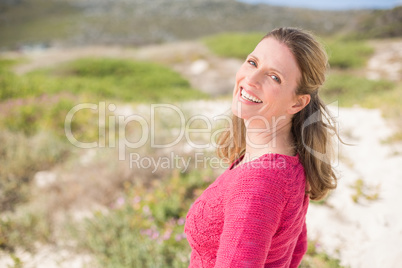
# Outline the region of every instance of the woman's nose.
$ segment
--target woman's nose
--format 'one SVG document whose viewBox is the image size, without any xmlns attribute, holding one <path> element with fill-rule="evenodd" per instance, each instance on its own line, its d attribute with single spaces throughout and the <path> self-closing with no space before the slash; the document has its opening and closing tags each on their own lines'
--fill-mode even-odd
<svg viewBox="0 0 402 268">
<path fill-rule="evenodd" d="M 255 87 L 261 84 L 262 74 L 259 70 L 255 70 L 251 72 L 246 76 L 246 80 L 247 82 L 250 86 L 255 86 Z"/>
</svg>

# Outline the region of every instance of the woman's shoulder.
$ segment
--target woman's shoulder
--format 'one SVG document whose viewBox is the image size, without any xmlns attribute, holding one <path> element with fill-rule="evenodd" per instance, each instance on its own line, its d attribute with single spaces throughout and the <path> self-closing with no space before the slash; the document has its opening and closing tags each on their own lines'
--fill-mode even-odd
<svg viewBox="0 0 402 268">
<path fill-rule="evenodd" d="M 288 200 L 292 198 L 292 193 L 296 192 L 295 189 L 302 188 L 304 181 L 304 176 L 302 172 L 302 177 L 298 175 L 298 165 L 299 161 L 297 156 L 275 155 L 272 154 L 268 155 L 264 155 L 255 160 L 243 163 L 228 173 L 227 182 L 224 194 L 225 204 L 229 205 L 238 200 L 245 204 L 247 203 L 250 209 L 258 208 L 261 205 L 265 205 L 273 203 L 279 208 L 286 204 Z"/>
<path fill-rule="evenodd" d="M 269 153 L 271 154 L 265 154 L 256 159 L 245 163 L 241 165 L 236 168 L 241 172 L 243 176 L 251 175 L 256 174 L 266 174 L 268 175 L 274 173 L 279 173 L 277 174 L 292 172 L 298 169 L 302 168 L 298 155 L 294 156 L 285 155 L 279 154 L 275 154 Z"/>
<path fill-rule="evenodd" d="M 236 176 L 232 177 L 232 186 L 237 188 L 243 186 L 248 187 L 253 186 L 254 189 L 259 188 L 263 190 L 273 186 L 279 188 L 288 189 L 290 185 L 304 183 L 305 178 L 304 175 L 304 170 L 301 164 L 298 156 L 292 156 L 277 154 L 266 154 L 256 159 L 245 163 L 235 168 Z"/>
</svg>

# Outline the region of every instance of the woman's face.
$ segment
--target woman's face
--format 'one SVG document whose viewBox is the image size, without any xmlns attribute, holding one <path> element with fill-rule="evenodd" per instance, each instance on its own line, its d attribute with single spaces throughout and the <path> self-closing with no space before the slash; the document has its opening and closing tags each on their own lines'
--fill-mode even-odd
<svg viewBox="0 0 402 268">
<path fill-rule="evenodd" d="M 236 75 L 236 82 L 233 95 L 232 111 L 235 115 L 248 121 L 262 121 L 260 120 L 252 120 L 264 118 L 270 123 L 285 119 L 286 122 L 291 119 L 292 115 L 301 109 L 295 110 L 299 102 L 299 97 L 295 94 L 301 74 L 295 58 L 287 46 L 272 38 L 269 37 L 262 40 L 248 57 L 239 70 Z"/>
</svg>

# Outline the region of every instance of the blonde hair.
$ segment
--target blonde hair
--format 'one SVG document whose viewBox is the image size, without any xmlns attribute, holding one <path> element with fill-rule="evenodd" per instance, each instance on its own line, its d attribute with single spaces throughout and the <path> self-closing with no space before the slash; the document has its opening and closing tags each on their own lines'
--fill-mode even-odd
<svg viewBox="0 0 402 268">
<path fill-rule="evenodd" d="M 311 97 L 310 103 L 299 112 L 293 116 L 291 130 L 294 140 L 294 147 L 305 170 L 307 180 L 309 184 L 309 189 L 307 192 L 312 200 L 319 200 L 325 197 L 330 190 L 336 188 L 337 184 L 337 178 L 331 165 L 331 159 L 332 155 L 328 153 L 332 147 L 332 139 L 330 133 L 333 132 L 339 137 L 336 129 L 329 117 L 329 112 L 325 106 L 318 93 L 319 89 L 323 84 L 325 80 L 325 75 L 328 65 L 328 58 L 326 53 L 322 46 L 315 39 L 312 34 L 306 31 L 294 28 L 277 28 L 266 35 L 263 39 L 268 38 L 273 38 L 287 46 L 294 56 L 301 72 L 301 78 L 295 93 L 299 95 L 309 94 Z M 220 157 L 227 158 L 232 162 L 244 153 L 246 144 L 245 139 L 246 130 L 243 119 L 232 114 L 233 124 L 233 130 L 229 129 L 221 134 L 218 140 L 219 145 L 217 152 Z"/>
</svg>

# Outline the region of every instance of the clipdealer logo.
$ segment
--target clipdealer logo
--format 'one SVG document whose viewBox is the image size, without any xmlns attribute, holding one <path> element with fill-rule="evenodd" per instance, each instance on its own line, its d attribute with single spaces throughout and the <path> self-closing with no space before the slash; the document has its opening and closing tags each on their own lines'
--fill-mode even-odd
<svg viewBox="0 0 402 268">
<path fill-rule="evenodd" d="M 184 112 L 177 106 L 170 104 L 151 104 L 149 112 L 149 120 L 144 115 L 134 114 L 128 116 L 115 114 L 106 116 L 106 111 L 114 112 L 116 109 L 116 105 L 110 104 L 106 107 L 105 101 L 98 104 L 90 103 L 84 103 L 76 105 L 69 111 L 65 119 L 64 127 L 66 136 L 70 143 L 79 148 L 87 149 L 94 148 L 102 148 L 106 147 L 113 148 L 118 148 L 119 156 L 119 160 L 126 160 L 126 148 L 137 149 L 149 143 L 151 148 L 163 149 L 164 148 L 172 148 L 180 142 L 184 137 L 189 146 L 194 149 L 201 149 L 216 148 L 219 146 L 216 142 L 217 136 L 227 129 L 221 129 L 213 130 L 213 126 L 220 122 L 228 122 L 231 126 L 231 117 L 227 115 L 219 115 L 209 118 L 204 115 L 196 115 L 192 116 L 186 120 Z M 98 112 L 98 141 L 84 142 L 78 140 L 74 135 L 72 129 L 72 125 L 75 115 L 85 109 L 89 109 Z M 157 140 L 158 136 L 157 125 L 158 120 L 157 111 L 164 114 L 169 113 L 175 113 L 175 118 L 179 123 L 178 129 L 179 131 L 172 140 L 162 143 Z M 134 142 L 129 140 L 126 134 L 126 129 L 128 124 L 134 122 L 139 124 L 140 138 Z M 190 136 L 194 133 L 209 135 L 209 140 L 203 143 L 197 143 Z M 193 125 L 198 122 L 201 122 L 207 127 L 203 128 L 194 128 Z M 108 139 L 106 139 L 106 123 L 108 123 Z M 118 130 L 116 139 L 116 125 Z"/>
<path fill-rule="evenodd" d="M 106 105 L 105 101 L 97 104 L 93 103 L 84 103 L 74 106 L 68 113 L 65 119 L 64 127 L 66 136 L 70 143 L 79 148 L 87 149 L 94 148 L 118 148 L 118 156 L 119 160 L 126 160 L 126 152 L 127 148 L 134 149 L 138 149 L 144 146 L 149 146 L 156 149 L 169 149 L 180 143 L 184 138 L 187 145 L 194 150 L 201 149 L 216 149 L 220 147 L 234 146 L 231 144 L 217 144 L 217 137 L 223 132 L 229 130 L 233 137 L 234 126 L 231 116 L 225 114 L 209 117 L 201 114 L 193 115 L 187 118 L 181 108 L 172 104 L 150 104 L 148 114 L 137 114 L 123 115 L 116 112 L 117 108 L 115 104 Z M 90 142 L 79 141 L 74 135 L 72 129 L 72 125 L 75 115 L 86 108 L 98 113 L 98 140 Z M 304 123 L 302 127 L 306 128 L 322 120 L 325 118 L 330 121 L 325 123 L 337 124 L 335 120 L 339 113 L 338 102 L 330 104 L 331 112 L 337 116 L 322 116 L 318 113 L 311 115 Z M 339 140 L 334 138 L 335 144 L 335 157 L 327 157 L 328 154 L 332 154 L 334 152 L 318 152 L 304 144 L 308 152 L 323 161 L 327 161 L 327 159 L 333 159 L 331 164 L 336 166 L 339 162 L 338 156 L 339 146 Z M 179 125 L 174 127 L 176 131 L 167 137 L 171 140 L 160 139 L 164 134 L 160 132 L 160 126 L 157 125 L 163 121 L 161 114 L 164 116 L 169 115 L 168 121 L 175 121 Z M 266 131 L 275 131 L 279 122 L 283 120 L 283 116 L 278 117 L 274 117 L 269 121 L 265 118 L 261 116 L 255 116 L 247 120 L 246 126 L 253 120 L 264 121 Z M 139 139 L 135 141 L 130 141 L 127 136 L 127 125 L 134 122 L 138 124 Z M 146 166 L 145 161 L 153 163 L 153 166 L 162 166 L 163 159 L 152 161 L 148 159 L 143 161 L 142 166 Z M 264 148 L 268 145 L 262 144 L 253 144 L 246 134 L 247 144 L 255 148 Z M 130 160 L 138 164 L 139 158 L 139 153 L 131 153 Z M 204 138 L 201 143 L 197 140 L 191 138 L 191 134 L 201 134 Z M 262 129 L 249 129 L 248 127 L 247 132 L 260 132 Z M 227 127 L 215 128 L 219 124 L 227 125 Z M 275 136 L 272 145 L 276 145 Z M 108 133 L 106 133 L 106 125 L 108 125 Z M 107 112 L 112 112 L 112 114 L 107 116 Z M 182 165 L 188 167 L 188 163 Z M 200 123 L 205 127 L 201 128 Z M 181 160 L 184 164 L 187 161 Z"/>
</svg>

